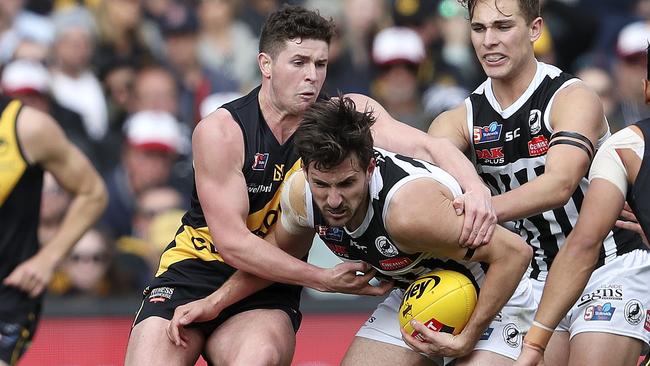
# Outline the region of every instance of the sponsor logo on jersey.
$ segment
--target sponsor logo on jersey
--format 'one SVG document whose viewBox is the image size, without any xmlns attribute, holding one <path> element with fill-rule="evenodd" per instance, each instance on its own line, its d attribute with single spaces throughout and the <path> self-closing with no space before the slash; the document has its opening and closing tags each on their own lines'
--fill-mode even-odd
<svg viewBox="0 0 650 366">
<path fill-rule="evenodd" d="M 276 181 L 282 181 L 284 178 L 284 164 L 275 164 L 274 169 L 273 176 L 273 180 Z"/>
<path fill-rule="evenodd" d="M 624 311 L 625 320 L 632 325 L 638 325 L 641 321 L 643 317 L 644 313 L 644 308 L 640 301 L 636 299 L 632 299 L 626 303 Z"/>
<path fill-rule="evenodd" d="M 529 126 L 531 135 L 535 135 L 541 131 L 541 111 L 536 109 L 534 109 L 530 111 L 529 120 Z"/>
<path fill-rule="evenodd" d="M 400 257 L 399 258 L 395 258 L 380 260 L 379 263 L 380 268 L 387 271 L 391 271 L 401 269 L 411 264 L 412 260 L 410 258 Z"/>
<path fill-rule="evenodd" d="M 616 308 L 614 307 L 609 303 L 588 306 L 585 310 L 584 315 L 584 320 L 589 321 L 610 321 Z"/>
<path fill-rule="evenodd" d="M 249 183 L 247 186 L 248 192 L 249 194 L 264 193 L 270 193 L 272 189 L 272 183 L 271 183 L 267 185 L 261 185 L 253 183 Z"/>
<path fill-rule="evenodd" d="M 341 245 L 326 241 L 324 241 L 327 247 L 336 255 L 340 257 L 349 258 L 348 248 L 342 245 Z"/>
<path fill-rule="evenodd" d="M 375 240 L 375 244 L 377 248 L 381 254 L 387 257 L 393 257 L 397 256 L 399 252 L 398 251 L 396 247 L 384 236 L 380 236 Z"/>
<path fill-rule="evenodd" d="M 544 136 L 536 136 L 531 139 L 528 143 L 529 156 L 539 156 L 545 154 L 548 150 L 548 139 Z"/>
<path fill-rule="evenodd" d="M 592 301 L 597 300 L 619 300 L 619 301 L 623 299 L 623 290 L 622 285 L 618 284 L 607 284 L 590 293 L 582 295 L 579 302 L 577 306 L 580 307 Z"/>
<path fill-rule="evenodd" d="M 368 251 L 368 247 L 364 245 L 362 245 L 357 242 L 353 240 L 350 240 L 350 246 L 351 246 L 365 253 L 369 252 Z"/>
<path fill-rule="evenodd" d="M 488 340 L 490 337 L 494 329 L 495 328 L 489 327 L 483 333 L 480 339 L 481 340 Z"/>
<path fill-rule="evenodd" d="M 269 157 L 269 153 L 256 153 L 253 160 L 252 169 L 257 171 L 261 171 L 265 170 Z"/>
<path fill-rule="evenodd" d="M 503 147 L 496 147 L 488 149 L 477 149 L 475 150 L 477 158 L 484 163 L 491 164 L 500 164 L 504 163 L 504 158 Z"/>
<path fill-rule="evenodd" d="M 521 333 L 518 328 L 514 323 L 507 323 L 503 329 L 503 339 L 507 345 L 513 348 L 518 348 L 521 343 Z"/>
<path fill-rule="evenodd" d="M 474 144 L 479 144 L 497 141 L 500 139 L 501 132 L 502 128 L 502 124 L 500 124 L 494 121 L 487 126 L 475 126 L 473 131 L 474 137 Z"/>
<path fill-rule="evenodd" d="M 158 287 L 153 289 L 152 288 L 151 292 L 148 297 L 150 303 L 151 302 L 164 302 L 169 299 L 171 299 L 172 296 L 174 292 L 174 288 L 170 287 Z"/>
<path fill-rule="evenodd" d="M 646 312 L 646 316 L 645 320 L 644 327 L 646 331 L 650 332 L 650 310 L 647 310 Z"/>
<path fill-rule="evenodd" d="M 344 230 L 339 227 L 333 227 L 318 225 L 317 230 L 319 235 L 325 240 L 329 240 L 334 241 L 341 242 L 343 238 L 343 234 Z"/>
</svg>

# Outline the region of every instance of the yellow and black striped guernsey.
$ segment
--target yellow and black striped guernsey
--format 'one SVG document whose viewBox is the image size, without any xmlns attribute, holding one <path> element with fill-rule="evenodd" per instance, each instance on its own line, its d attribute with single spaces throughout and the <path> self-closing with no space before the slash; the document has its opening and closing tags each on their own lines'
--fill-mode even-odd
<svg viewBox="0 0 650 366">
<path fill-rule="evenodd" d="M 245 157 L 243 171 L 248 190 L 249 208 L 247 227 L 258 236 L 265 237 L 279 219 L 280 189 L 285 179 L 300 167 L 300 162 L 295 152 L 291 138 L 282 145 L 278 143 L 260 112 L 258 99 L 259 87 L 247 95 L 223 106 L 229 111 L 242 130 L 245 147 Z M 184 267 L 205 268 L 205 262 L 224 262 L 218 251 L 218 246 L 213 243 L 197 194 L 196 185 L 194 185 L 190 209 L 183 217 L 182 224 L 174 240 L 163 253 L 156 277 L 162 276 L 171 268 L 182 262 Z M 189 264 L 188 260 L 201 260 L 203 264 Z M 168 273 L 168 277 L 177 277 Z"/>
<path fill-rule="evenodd" d="M 21 102 L 0 96 L 0 314 L 11 314 L 12 310 L 23 309 L 32 303 L 27 294 L 15 288 L 2 285 L 2 279 L 6 278 L 19 264 L 36 254 L 39 248 L 37 234 L 43 177 L 43 170 L 39 166 L 29 164 L 25 158 L 21 145 L 17 138 L 16 125 L 17 117 L 22 107 Z"/>
</svg>

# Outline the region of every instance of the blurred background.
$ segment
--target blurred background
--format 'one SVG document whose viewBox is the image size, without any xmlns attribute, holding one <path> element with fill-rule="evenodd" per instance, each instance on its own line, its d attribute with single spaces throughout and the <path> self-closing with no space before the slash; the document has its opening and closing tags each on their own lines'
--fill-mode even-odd
<svg viewBox="0 0 650 366">
<path fill-rule="evenodd" d="M 141 293 L 156 268 L 160 252 L 172 238 L 187 207 L 192 185 L 190 138 L 195 123 L 221 105 L 246 93 L 258 84 L 260 77 L 256 59 L 260 27 L 267 15 L 284 3 L 301 4 L 335 20 L 338 34 L 332 40 L 327 80 L 323 91 L 331 95 L 340 92 L 366 93 L 379 100 L 394 117 L 424 131 L 438 114 L 459 104 L 485 78 L 470 46 L 466 10 L 452 0 L 0 0 L 0 87 L 3 93 L 53 115 L 103 175 L 110 193 L 109 207 L 99 223 L 78 242 L 50 284 L 43 317 L 33 345 L 20 365 L 121 365 L 132 318 L 139 305 Z M 545 31 L 535 46 L 537 58 L 579 76 L 600 95 L 613 132 L 650 114 L 641 97 L 641 81 L 646 75 L 645 51 L 650 37 L 650 0 L 541 0 Z M 356 330 L 380 299 L 327 294 L 306 290 L 303 297 L 304 322 L 299 334 L 295 365 L 337 365 Z M 44 186 L 39 236 L 43 243 L 55 233 L 70 199 L 50 176 Z M 315 242 L 310 261 L 322 266 L 333 266 L 337 261 L 321 243 Z"/>
</svg>

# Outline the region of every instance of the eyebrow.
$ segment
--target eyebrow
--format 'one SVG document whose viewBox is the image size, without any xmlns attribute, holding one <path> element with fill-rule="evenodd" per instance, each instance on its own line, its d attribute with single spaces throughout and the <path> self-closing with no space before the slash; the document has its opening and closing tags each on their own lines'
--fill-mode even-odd
<svg viewBox="0 0 650 366">
<path fill-rule="evenodd" d="M 516 22 L 515 21 L 514 19 L 498 19 L 500 20 L 496 20 L 490 24 L 493 26 L 506 25 L 510 25 Z M 472 21 L 471 26 L 485 26 L 490 25 L 480 22 L 473 22 Z"/>
</svg>

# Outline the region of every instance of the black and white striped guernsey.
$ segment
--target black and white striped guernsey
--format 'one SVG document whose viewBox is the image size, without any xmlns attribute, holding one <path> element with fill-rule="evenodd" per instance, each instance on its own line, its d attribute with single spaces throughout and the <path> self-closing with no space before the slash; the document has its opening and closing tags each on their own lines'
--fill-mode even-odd
<svg viewBox="0 0 650 366">
<path fill-rule="evenodd" d="M 493 94 L 491 80 L 489 78 L 482 84 L 466 99 L 467 119 L 474 157 L 480 175 L 490 188 L 493 194 L 500 194 L 514 189 L 543 174 L 545 169 L 546 155 L 553 130 L 550 124 L 550 111 L 554 98 L 558 91 L 579 80 L 553 66 L 538 62 L 535 77 L 520 98 L 506 109 L 502 109 Z M 529 270 L 531 279 L 545 280 L 549 268 L 560 247 L 575 225 L 588 183 L 586 176 L 580 183 L 565 206 L 504 225 L 520 235 L 534 248 L 534 257 Z M 615 229 L 608 234 L 601 249 L 598 267 L 618 256 L 643 246 L 638 235 L 628 231 Z M 609 132 L 598 141 L 598 148 L 610 134 Z"/>
<path fill-rule="evenodd" d="M 395 279 L 395 286 L 404 288 L 421 275 L 437 268 L 454 270 L 465 274 L 478 289 L 484 278 L 487 266 L 474 262 L 452 260 L 447 258 L 432 257 L 430 253 L 405 253 L 396 246 L 385 228 L 385 217 L 390 203 L 397 190 L 410 181 L 424 177 L 435 180 L 447 187 L 456 195 L 461 194 L 461 189 L 455 179 L 441 169 L 426 162 L 396 154 L 375 147 L 374 156 L 377 163 L 369 185 L 370 200 L 366 215 L 362 224 L 352 232 L 340 227 L 332 227 L 327 224 L 312 197 L 310 191 L 306 189 L 307 214 L 309 225 L 314 227 L 319 236 L 333 253 L 343 260 L 354 261 L 364 261 L 376 268 L 381 277 Z"/>
</svg>

